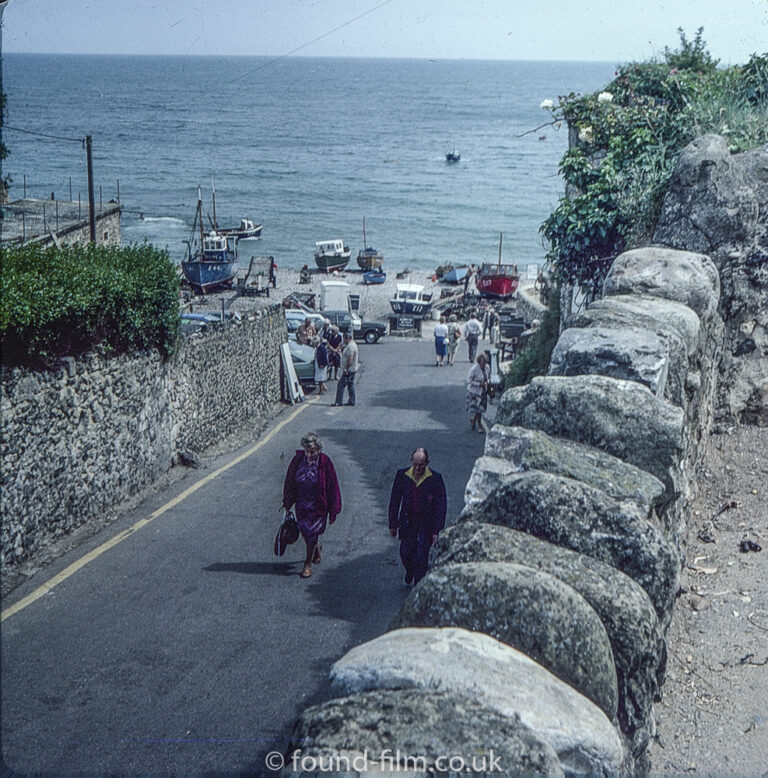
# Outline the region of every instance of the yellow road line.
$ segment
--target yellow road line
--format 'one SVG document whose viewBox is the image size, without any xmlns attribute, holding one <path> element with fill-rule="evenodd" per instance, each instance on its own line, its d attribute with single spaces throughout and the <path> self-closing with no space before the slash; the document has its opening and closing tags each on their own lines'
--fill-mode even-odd
<svg viewBox="0 0 768 778">
<path fill-rule="evenodd" d="M 219 468 L 191 486 L 145 518 L 141 519 L 131 526 L 91 551 L 44 583 L 28 595 L 2 612 L 0 619 L 0 623 L 30 605 L 89 563 L 174 507 L 201 488 L 234 466 L 246 459 L 267 443 L 285 426 L 295 419 L 310 403 L 306 402 L 301 404 L 287 417 L 273 428 L 267 435 L 248 450 L 227 464 Z"/>
</svg>

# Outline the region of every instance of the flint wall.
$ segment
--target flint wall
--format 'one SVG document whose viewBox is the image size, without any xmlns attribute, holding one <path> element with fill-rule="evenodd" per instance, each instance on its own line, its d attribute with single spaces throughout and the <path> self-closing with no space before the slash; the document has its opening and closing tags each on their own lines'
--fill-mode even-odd
<svg viewBox="0 0 768 778">
<path fill-rule="evenodd" d="M 562 331 L 547 375 L 503 393 L 495 424 L 467 485 L 464 511 L 452 518 L 432 550 L 431 570 L 412 592 L 387 633 L 346 653 L 331 669 L 331 700 L 304 710 L 294 730 L 292 746 L 306 756 L 392 749 L 436 763 L 435 729 L 446 726 L 444 708 L 455 710 L 455 721 L 470 715 L 475 729 L 453 726 L 449 753 L 466 757 L 494 746 L 504 773 L 629 774 L 639 768 L 653 730 L 653 703 L 660 698 L 666 667 L 665 632 L 671 617 L 684 555 L 684 507 L 711 425 L 723 328 L 718 312 L 719 278 L 712 261 L 704 255 L 647 247 L 618 256 L 605 284 L 604 297 Z M 362 717 L 387 721 L 386 731 L 373 734 L 360 722 Z M 426 716 L 414 719 L 412 709 L 416 692 Z M 501 742 L 500 728 L 516 742 Z"/>
<path fill-rule="evenodd" d="M 2 477 L 2 528 L 0 539 L 3 569 L 28 558 L 34 551 L 86 522 L 103 519 L 115 506 L 147 486 L 178 461 L 180 452 L 199 453 L 245 423 L 270 418 L 280 397 L 280 344 L 286 341 L 285 319 L 277 305 L 239 321 L 214 325 L 205 332 L 180 339 L 177 352 L 165 362 L 157 352 L 107 359 L 93 353 L 81 359 L 67 358 L 59 370 L 48 372 L 9 371 L 0 381 Z"/>
</svg>

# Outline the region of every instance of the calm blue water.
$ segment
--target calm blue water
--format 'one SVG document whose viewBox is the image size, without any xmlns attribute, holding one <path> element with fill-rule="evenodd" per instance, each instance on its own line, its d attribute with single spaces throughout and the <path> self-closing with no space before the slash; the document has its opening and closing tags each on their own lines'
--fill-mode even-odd
<svg viewBox="0 0 768 778">
<path fill-rule="evenodd" d="M 7 125 L 75 139 L 92 134 L 96 186 L 105 202 L 119 194 L 124 207 L 123 242 L 150 240 L 181 260 L 194 215 L 198 183 L 208 209 L 212 176 L 215 183 L 218 222 L 225 227 L 245 216 L 264 223 L 263 237 L 246 254 L 272 254 L 281 266 L 297 268 L 312 261 L 315 241 L 342 237 L 356 253 L 363 243 L 362 223 L 365 216 L 369 243 L 384 251 L 386 268 L 431 269 L 445 262 L 478 262 L 496 257 L 499 231 L 504 230 L 504 260 L 540 263 L 545 252 L 538 230 L 563 192 L 557 169 L 567 141 L 566 129 L 547 128 L 519 137 L 549 119 L 539 105 L 544 98 L 595 91 L 612 79 L 614 67 L 611 63 L 569 63 L 290 58 L 274 61 L 264 58 L 8 55 L 4 57 L 4 88 L 8 97 Z M 5 141 L 11 151 L 3 170 L 13 178 L 11 199 L 21 198 L 24 174 L 29 197 L 69 199 L 70 176 L 73 199 L 87 200 L 86 155 L 80 144 L 5 130 Z M 462 154 L 459 164 L 446 165 L 443 154 L 454 147 Z"/>
</svg>

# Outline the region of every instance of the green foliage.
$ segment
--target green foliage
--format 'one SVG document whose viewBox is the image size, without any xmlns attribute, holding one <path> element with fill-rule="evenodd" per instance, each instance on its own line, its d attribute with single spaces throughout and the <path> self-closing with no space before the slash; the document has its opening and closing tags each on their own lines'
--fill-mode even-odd
<svg viewBox="0 0 768 778">
<path fill-rule="evenodd" d="M 0 335 L 3 345 L 2 362 L 4 366 L 53 367 L 62 356 L 76 356 L 97 348 L 106 353 L 115 354 L 157 348 L 166 356 L 174 350 L 179 325 L 179 284 L 177 272 L 167 253 L 145 243 L 128 247 L 113 247 L 72 245 L 59 249 L 29 245 L 3 251 L 0 281 Z"/>
<path fill-rule="evenodd" d="M 544 313 L 539 328 L 531 335 L 528 345 L 520 351 L 511 363 L 505 374 L 505 388 L 527 384 L 535 375 L 542 375 L 546 373 L 550 362 L 551 355 L 559 336 L 560 312 L 560 287 L 555 285 L 549 296 L 549 304 L 547 309 Z"/>
<path fill-rule="evenodd" d="M 600 94 L 561 97 L 559 105 L 552 108 L 555 118 L 565 118 L 579 140 L 564 156 L 559 169 L 567 185 L 567 194 L 539 230 L 551 246 L 547 258 L 550 271 L 558 282 L 578 284 L 586 294 L 596 294 L 615 255 L 651 240 L 671 174 L 685 145 L 708 132 L 725 136 L 733 153 L 768 142 L 768 56 L 753 55 L 747 66 L 721 69 L 707 51 L 700 28 L 691 42 L 680 28 L 680 47 L 673 51 L 665 49 L 663 60 L 628 64 L 618 68 L 615 79 Z"/>
</svg>

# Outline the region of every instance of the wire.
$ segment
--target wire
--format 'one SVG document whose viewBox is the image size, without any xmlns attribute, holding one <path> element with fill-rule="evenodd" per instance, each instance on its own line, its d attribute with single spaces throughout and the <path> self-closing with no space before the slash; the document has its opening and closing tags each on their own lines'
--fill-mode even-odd
<svg viewBox="0 0 768 778">
<path fill-rule="evenodd" d="M 384 1 L 353 18 L 330 30 L 298 46 L 284 54 L 278 56 L 259 66 L 249 70 L 240 77 L 240 80 L 276 63 L 317 42 L 352 24 L 357 21 L 379 9 L 393 1 L 394 0 L 384 0 Z"/>
<path fill-rule="evenodd" d="M 85 139 L 83 138 L 73 138 L 64 136 L 60 136 L 24 129 L 3 124 L 2 127 L 3 130 L 11 130 L 47 138 L 84 143 Z"/>
</svg>

